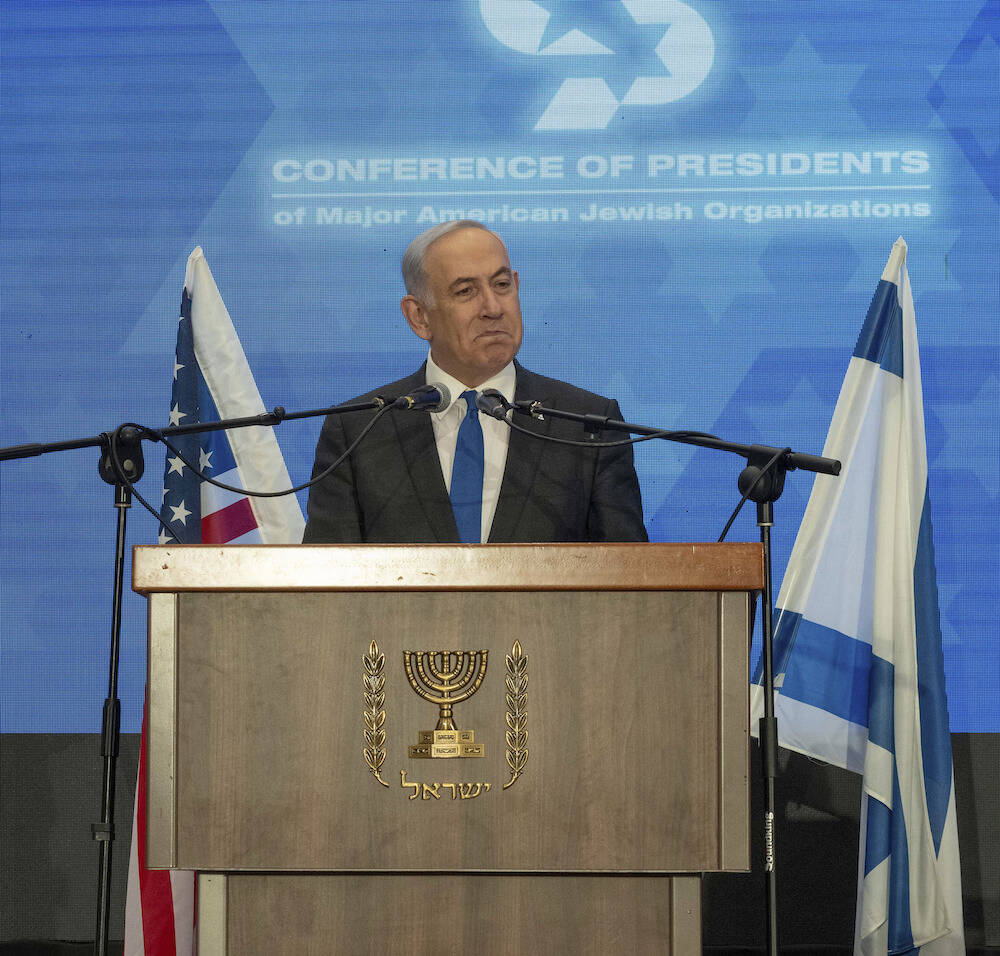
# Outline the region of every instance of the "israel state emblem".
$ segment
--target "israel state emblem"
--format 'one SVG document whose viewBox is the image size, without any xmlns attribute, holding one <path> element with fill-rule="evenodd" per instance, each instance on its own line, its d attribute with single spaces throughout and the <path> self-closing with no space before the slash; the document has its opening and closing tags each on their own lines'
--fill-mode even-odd
<svg viewBox="0 0 1000 956">
<path fill-rule="evenodd" d="M 482 686 L 487 673 L 490 652 L 478 650 L 402 650 L 403 671 L 412 691 L 422 700 L 437 706 L 438 716 L 434 729 L 418 731 L 417 743 L 406 748 L 409 759 L 478 758 L 486 756 L 485 743 L 476 741 L 476 730 L 457 726 L 455 707 L 470 699 Z M 510 777 L 502 786 L 506 791 L 522 773 L 528 759 L 527 702 L 527 659 L 518 640 L 514 642 L 509 654 L 505 655 L 504 691 L 506 759 Z M 364 759 L 369 771 L 383 787 L 391 786 L 382 774 L 386 756 L 386 656 L 373 640 L 363 658 L 364 710 Z M 403 788 L 416 788 L 423 798 L 439 798 L 441 789 L 467 800 L 466 787 L 475 796 L 492 788 L 490 782 L 438 782 L 418 784 L 407 780 L 406 771 L 400 770 Z"/>
</svg>

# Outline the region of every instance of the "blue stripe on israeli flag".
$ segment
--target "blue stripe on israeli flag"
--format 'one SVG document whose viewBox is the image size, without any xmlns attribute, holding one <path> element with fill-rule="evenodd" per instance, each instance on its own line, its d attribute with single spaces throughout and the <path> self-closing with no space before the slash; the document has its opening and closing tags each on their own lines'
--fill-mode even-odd
<svg viewBox="0 0 1000 956">
<path fill-rule="evenodd" d="M 878 285 L 854 353 L 856 357 L 864 359 L 899 377 L 903 378 L 902 325 L 902 310 L 898 302 L 897 285 L 882 278 Z"/>
<path fill-rule="evenodd" d="M 929 820 L 935 851 L 939 851 L 947 815 L 952 783 L 952 759 L 944 679 L 944 670 L 929 501 L 926 497 L 921 517 L 914 574 L 914 581 L 917 664 L 920 684 L 921 750 Z"/>
<path fill-rule="evenodd" d="M 965 952 L 951 754 L 930 517 L 920 375 L 913 304 L 905 262 L 906 246 L 900 238 L 893 247 L 848 367 L 823 454 L 843 461 L 841 477 L 817 476 L 778 598 L 775 641 L 776 709 L 781 745 L 863 774 L 862 832 L 860 842 L 856 953 L 921 953 L 930 956 Z M 763 711 L 759 667 L 751 690 L 752 728 Z"/>
</svg>

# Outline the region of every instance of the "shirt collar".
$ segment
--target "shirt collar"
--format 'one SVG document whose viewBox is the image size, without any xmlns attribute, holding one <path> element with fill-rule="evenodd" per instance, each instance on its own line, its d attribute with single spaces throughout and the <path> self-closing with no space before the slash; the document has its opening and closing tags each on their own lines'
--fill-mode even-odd
<svg viewBox="0 0 1000 956">
<path fill-rule="evenodd" d="M 432 415 L 446 415 L 462 394 L 468 387 L 439 367 L 428 352 L 425 381 L 429 383 L 441 383 L 450 391 L 451 401 L 447 409 Z M 480 394 L 487 389 L 495 389 L 501 392 L 508 402 L 513 402 L 516 382 L 516 372 L 513 360 L 499 372 L 486 381 L 476 387 L 475 391 Z"/>
</svg>

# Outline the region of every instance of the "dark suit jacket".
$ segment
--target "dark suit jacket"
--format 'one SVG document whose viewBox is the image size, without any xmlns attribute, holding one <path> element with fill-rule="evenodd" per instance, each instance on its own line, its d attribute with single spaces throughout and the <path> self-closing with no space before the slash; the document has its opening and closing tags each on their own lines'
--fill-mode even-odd
<svg viewBox="0 0 1000 956">
<path fill-rule="evenodd" d="M 395 410 L 386 413 L 345 463 L 310 489 L 304 543 L 457 543 L 458 532 L 441 469 L 429 413 Z M 577 448 L 530 437 L 513 430 L 489 542 L 647 541 L 631 446 L 608 449 Z M 516 400 L 535 399 L 551 407 L 620 419 L 618 403 L 556 380 L 531 373 L 516 364 Z M 317 475 L 341 455 L 375 412 L 368 411 L 328 416 L 320 434 L 313 473 Z M 551 419 L 541 423 L 519 415 L 516 421 L 534 432 L 585 441 L 587 437 L 580 425 Z M 417 373 L 360 397 L 358 401 L 406 394 L 426 380 L 423 366 Z M 623 438 L 621 434 L 603 433 L 600 440 Z"/>
</svg>

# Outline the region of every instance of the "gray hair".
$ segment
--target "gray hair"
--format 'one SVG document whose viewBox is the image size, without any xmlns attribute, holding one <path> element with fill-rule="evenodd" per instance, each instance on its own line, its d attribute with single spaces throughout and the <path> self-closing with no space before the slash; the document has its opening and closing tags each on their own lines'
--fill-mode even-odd
<svg viewBox="0 0 1000 956">
<path fill-rule="evenodd" d="M 468 219 L 462 219 L 443 222 L 429 228 L 413 239 L 404 253 L 401 262 L 402 275 L 407 294 L 427 302 L 433 299 L 427 283 L 427 275 L 423 265 L 428 249 L 438 240 L 453 231 L 465 228 L 479 229 L 487 232 L 496 237 L 503 244 L 502 238 L 479 221 Z"/>
</svg>

